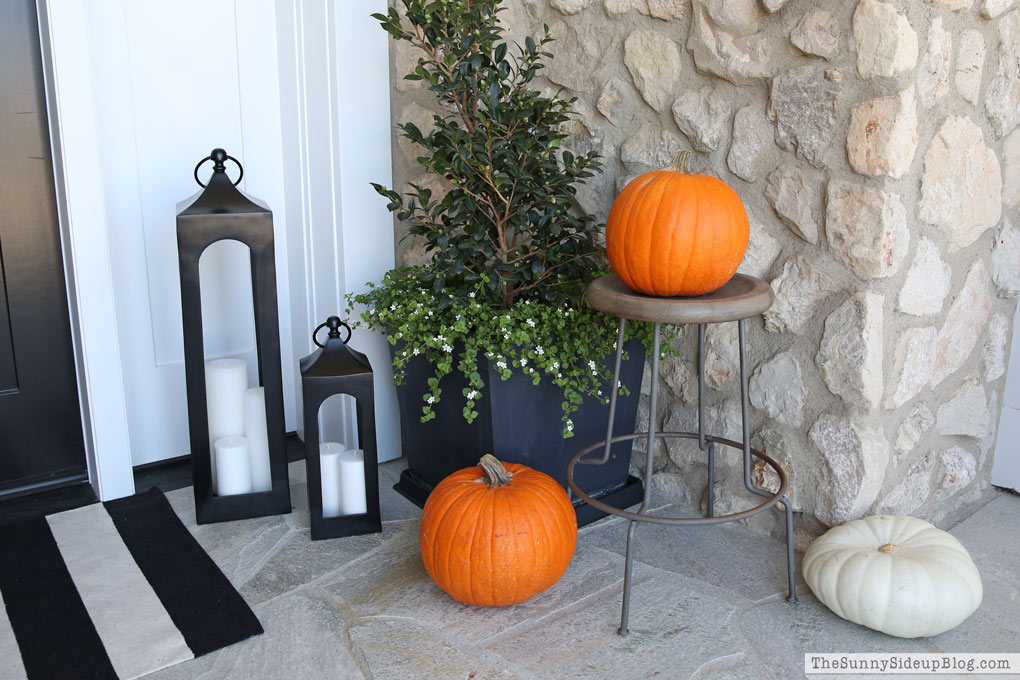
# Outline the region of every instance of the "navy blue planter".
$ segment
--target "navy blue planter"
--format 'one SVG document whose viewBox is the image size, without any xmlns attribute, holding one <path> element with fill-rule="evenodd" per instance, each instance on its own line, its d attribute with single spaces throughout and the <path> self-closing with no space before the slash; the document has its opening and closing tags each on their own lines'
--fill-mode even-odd
<svg viewBox="0 0 1020 680">
<path fill-rule="evenodd" d="M 434 367 L 420 356 L 408 363 L 404 384 L 397 387 L 401 421 L 402 447 L 408 465 L 394 489 L 419 506 L 423 506 L 432 489 L 445 477 L 458 470 L 476 465 L 482 454 L 491 453 L 504 462 L 521 463 L 550 475 L 566 489 L 565 472 L 568 461 L 580 449 L 604 438 L 609 407 L 590 397 L 572 416 L 575 436 L 565 439 L 562 435 L 562 391 L 545 378 L 537 387 L 530 378 L 517 371 L 505 382 L 486 358 L 479 357 L 479 370 L 486 384 L 483 397 L 475 402 L 479 416 L 470 425 L 463 417 L 465 379 L 456 368 L 440 382 L 442 397 L 435 407 L 436 417 L 424 424 L 420 421 L 427 380 L 434 375 Z M 640 480 L 628 474 L 632 441 L 613 445 L 610 461 L 603 465 L 578 466 L 575 481 L 593 497 L 622 508 L 640 502 L 644 491 Z M 623 362 L 621 380 L 631 394 L 618 398 L 614 434 L 634 432 L 645 352 L 641 341 L 631 340 L 625 346 L 630 358 Z M 579 527 L 605 515 L 575 499 Z"/>
</svg>

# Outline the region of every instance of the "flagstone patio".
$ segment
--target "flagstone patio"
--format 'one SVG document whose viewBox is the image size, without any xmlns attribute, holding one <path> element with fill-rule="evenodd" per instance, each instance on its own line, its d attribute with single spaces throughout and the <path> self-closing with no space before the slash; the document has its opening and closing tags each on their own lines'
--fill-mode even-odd
<svg viewBox="0 0 1020 680">
<path fill-rule="evenodd" d="M 196 527 L 190 487 L 167 494 L 178 514 L 255 610 L 266 634 L 145 677 L 155 680 L 354 679 L 549 679 L 582 678 L 621 680 L 650 678 L 752 680 L 802 678 L 804 652 L 1016 652 L 1020 635 L 1020 541 L 1015 540 L 1020 522 L 1020 497 L 1003 492 L 951 531 L 970 551 L 982 575 L 986 595 L 980 609 L 959 628 L 931 639 L 905 640 L 889 637 L 839 619 L 822 606 L 800 581 L 798 605 L 785 602 L 784 544 L 734 525 L 680 530 L 651 526 L 640 526 L 630 636 L 617 636 L 626 522 L 612 517 L 581 530 L 574 560 L 559 584 L 520 606 L 498 609 L 473 608 L 453 601 L 430 582 L 417 553 L 418 509 L 391 490 L 403 466 L 401 460 L 381 465 L 383 533 L 377 535 L 313 542 L 309 541 L 303 462 L 290 465 L 295 512 L 291 515 Z"/>
</svg>

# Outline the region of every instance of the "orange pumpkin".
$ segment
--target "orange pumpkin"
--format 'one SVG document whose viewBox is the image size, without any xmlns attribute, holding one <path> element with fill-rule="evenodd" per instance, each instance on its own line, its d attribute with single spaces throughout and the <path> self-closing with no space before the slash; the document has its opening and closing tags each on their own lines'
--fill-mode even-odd
<svg viewBox="0 0 1020 680">
<path fill-rule="evenodd" d="M 420 521 L 420 546 L 425 568 L 436 584 L 453 598 L 464 603 L 482 606 L 506 606 L 521 603 L 550 587 L 561 577 L 571 560 L 576 546 L 577 528 L 575 511 L 563 488 L 550 476 L 520 464 L 504 464 L 487 453 L 476 466 L 453 473 L 436 486 L 427 500 Z"/>
<path fill-rule="evenodd" d="M 617 275 L 630 289 L 653 296 L 696 296 L 711 292 L 725 285 L 733 276 L 743 259 L 749 240 L 749 223 L 743 203 L 733 188 L 716 177 L 682 171 L 675 167 L 646 173 L 631 181 L 615 200 L 606 223 L 606 243 L 610 264 Z"/>
</svg>

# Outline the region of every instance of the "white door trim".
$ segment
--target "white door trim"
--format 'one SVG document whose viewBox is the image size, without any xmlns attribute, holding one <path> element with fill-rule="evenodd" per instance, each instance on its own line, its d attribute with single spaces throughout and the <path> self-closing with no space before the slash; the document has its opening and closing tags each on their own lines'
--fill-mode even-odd
<svg viewBox="0 0 1020 680">
<path fill-rule="evenodd" d="M 368 14 L 386 11 L 386 0 L 346 0 L 341 3 L 306 3 L 301 0 L 274 0 L 277 20 L 276 57 L 280 87 L 285 206 L 288 228 L 291 328 L 281 330 L 293 342 L 296 357 L 311 351 L 310 329 L 327 314 L 342 313 L 345 294 L 360 291 L 368 280 L 378 280 L 393 264 L 392 220 L 368 185 L 368 180 L 391 184 L 388 37 Z M 103 501 L 135 493 L 105 198 L 88 26 L 88 0 L 38 0 L 38 8 L 58 207 L 90 481 Z M 377 431 L 380 460 L 400 456 L 399 421 L 387 347 L 384 338 L 359 331 L 356 346 L 370 357 L 375 372 Z M 351 132 L 341 142 L 341 129 Z M 348 414 L 344 427 L 353 426 Z"/>
<path fill-rule="evenodd" d="M 277 0 L 277 32 L 284 158 L 290 286 L 295 295 L 292 304 L 294 354 L 301 356 L 315 350 L 309 331 L 331 315 L 344 313 L 346 294 L 364 292 L 366 282 L 379 280 L 394 264 L 393 222 L 384 202 L 369 186 L 370 181 L 392 185 L 388 36 L 370 14 L 387 11 L 387 0 L 345 0 L 341 2 L 306 2 L 302 0 Z M 368 356 L 374 375 L 377 446 L 380 462 L 401 456 L 399 419 L 388 344 L 383 336 L 360 328 L 354 335 L 351 345 Z M 348 444 L 355 440 L 355 417 L 349 400 L 340 414 L 321 414 L 324 437 L 336 437 Z"/>
<path fill-rule="evenodd" d="M 38 10 L 57 203 L 64 260 L 89 479 L 102 501 L 134 494 L 134 485 L 115 301 L 100 158 L 100 146 L 96 124 L 85 0 L 38 0 Z"/>
</svg>

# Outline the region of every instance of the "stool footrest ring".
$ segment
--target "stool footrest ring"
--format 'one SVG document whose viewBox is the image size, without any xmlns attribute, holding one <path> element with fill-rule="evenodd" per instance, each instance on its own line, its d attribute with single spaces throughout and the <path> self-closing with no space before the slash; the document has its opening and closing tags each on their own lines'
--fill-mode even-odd
<svg viewBox="0 0 1020 680">
<path fill-rule="evenodd" d="M 606 441 L 602 440 L 583 449 L 574 456 L 568 464 L 566 477 L 569 488 L 581 500 L 603 512 L 625 518 L 632 521 L 671 525 L 705 525 L 716 524 L 744 519 L 760 513 L 777 504 L 785 495 L 788 483 L 786 474 L 779 463 L 761 451 L 748 446 L 751 455 L 761 460 L 775 471 L 780 480 L 780 486 L 775 493 L 759 490 L 754 493 L 768 499 L 760 504 L 745 510 L 725 515 L 708 517 L 665 517 L 629 511 L 609 505 L 591 497 L 578 487 L 574 481 L 574 469 L 577 464 L 602 464 L 602 461 L 594 460 L 587 461 L 582 457 L 594 451 L 605 447 Z M 741 442 L 711 435 L 703 435 L 706 441 L 743 450 L 745 445 Z M 679 438 L 700 440 L 700 433 L 682 432 L 656 432 L 654 438 Z M 611 443 L 630 441 L 647 437 L 647 432 L 621 434 L 611 438 Z"/>
</svg>

